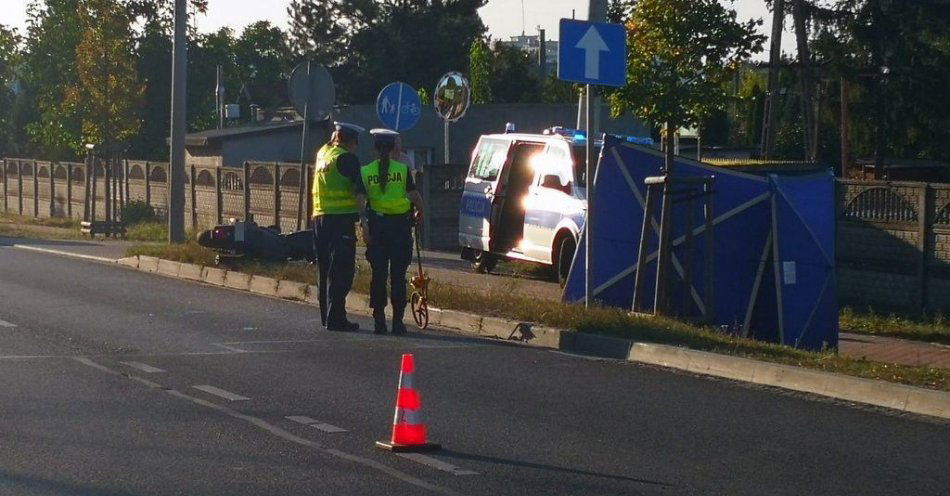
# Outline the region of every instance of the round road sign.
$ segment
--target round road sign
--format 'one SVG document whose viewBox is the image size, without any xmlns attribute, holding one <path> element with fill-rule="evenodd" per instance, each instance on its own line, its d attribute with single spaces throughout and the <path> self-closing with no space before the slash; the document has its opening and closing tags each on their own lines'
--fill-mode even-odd
<svg viewBox="0 0 950 496">
<path fill-rule="evenodd" d="M 328 70 L 322 65 L 311 62 L 303 62 L 295 68 L 289 81 L 289 94 L 291 102 L 294 107 L 302 117 L 306 114 L 308 102 L 310 120 L 316 122 L 328 120 L 331 116 L 335 99 L 335 88 L 333 80 Z"/>
<path fill-rule="evenodd" d="M 390 129 L 397 131 L 404 131 L 412 128 L 417 124 L 421 115 L 422 107 L 421 101 L 416 90 L 407 84 L 400 82 L 388 84 L 380 93 L 377 100 L 377 113 L 381 122 Z"/>
</svg>

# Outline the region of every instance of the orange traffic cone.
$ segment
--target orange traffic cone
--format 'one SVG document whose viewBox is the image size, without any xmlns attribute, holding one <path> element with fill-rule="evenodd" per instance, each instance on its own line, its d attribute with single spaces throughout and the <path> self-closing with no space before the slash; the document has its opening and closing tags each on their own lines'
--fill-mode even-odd
<svg viewBox="0 0 950 496">
<path fill-rule="evenodd" d="M 402 354 L 401 367 L 393 428 L 390 442 L 378 441 L 375 445 L 380 448 L 395 452 L 431 451 L 440 449 L 440 445 L 427 442 L 426 425 L 422 422 L 420 413 L 421 401 L 419 394 L 413 387 L 414 360 L 412 354 Z"/>
</svg>

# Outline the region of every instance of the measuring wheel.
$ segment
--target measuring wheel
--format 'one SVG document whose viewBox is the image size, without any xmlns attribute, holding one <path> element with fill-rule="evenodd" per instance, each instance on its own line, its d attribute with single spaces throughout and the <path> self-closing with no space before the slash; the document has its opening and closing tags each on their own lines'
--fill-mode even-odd
<svg viewBox="0 0 950 496">
<path fill-rule="evenodd" d="M 418 292 L 413 292 L 411 296 L 411 307 L 413 318 L 417 326 L 421 329 L 426 329 L 429 322 L 429 314 L 427 300 L 423 295 Z"/>
</svg>

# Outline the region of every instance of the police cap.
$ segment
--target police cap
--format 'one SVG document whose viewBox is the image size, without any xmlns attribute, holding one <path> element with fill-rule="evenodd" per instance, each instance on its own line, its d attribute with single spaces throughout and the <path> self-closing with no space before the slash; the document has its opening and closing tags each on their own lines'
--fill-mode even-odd
<svg viewBox="0 0 950 496">
<path fill-rule="evenodd" d="M 355 138 L 365 131 L 365 128 L 354 124 L 343 122 L 334 122 L 335 130 L 340 132 L 344 136 L 350 138 Z"/>
<path fill-rule="evenodd" d="M 376 143 L 384 144 L 395 144 L 396 138 L 400 136 L 398 132 L 387 129 L 381 128 L 370 130 L 370 134 L 374 137 Z"/>
</svg>

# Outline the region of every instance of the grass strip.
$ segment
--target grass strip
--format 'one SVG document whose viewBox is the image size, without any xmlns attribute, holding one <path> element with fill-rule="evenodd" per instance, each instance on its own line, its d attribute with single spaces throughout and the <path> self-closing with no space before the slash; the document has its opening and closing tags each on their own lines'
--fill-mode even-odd
<svg viewBox="0 0 950 496">
<path fill-rule="evenodd" d="M 918 316 L 904 315 L 893 313 L 885 314 L 877 312 L 871 308 L 857 310 L 851 307 L 844 307 L 840 313 L 839 322 L 841 331 L 862 334 L 901 338 L 950 345 L 950 324 L 941 313 Z"/>
<path fill-rule="evenodd" d="M 832 351 L 812 352 L 737 337 L 720 332 L 712 327 L 697 326 L 672 319 L 636 316 L 619 309 L 609 308 L 586 309 L 582 306 L 521 296 L 512 291 L 513 283 L 499 280 L 499 284 L 477 291 L 448 284 L 443 281 L 433 281 L 430 286 L 430 300 L 436 307 L 530 322 L 587 333 L 630 339 L 637 341 L 684 346 L 693 349 L 886 381 L 946 391 L 950 391 L 950 371 L 934 367 L 915 367 L 877 362 L 840 356 Z M 250 260 L 234 261 L 234 268 L 249 274 L 315 284 L 316 272 L 313 266 L 303 263 L 272 263 Z M 214 253 L 192 242 L 181 245 L 152 245 L 131 247 L 129 256 L 146 255 L 178 261 L 206 265 L 214 264 Z M 362 261 L 357 268 L 353 290 L 368 294 L 370 270 Z"/>
<path fill-rule="evenodd" d="M 80 231 L 80 224 L 77 220 L 62 218 L 35 218 L 11 214 L 0 214 L 0 236 L 8 237 L 59 240 L 75 240 L 82 239 L 83 235 Z"/>
<path fill-rule="evenodd" d="M 168 228 L 167 223 L 154 221 L 150 221 L 131 225 L 127 228 L 126 239 L 131 241 L 162 242 L 168 240 Z"/>
</svg>

